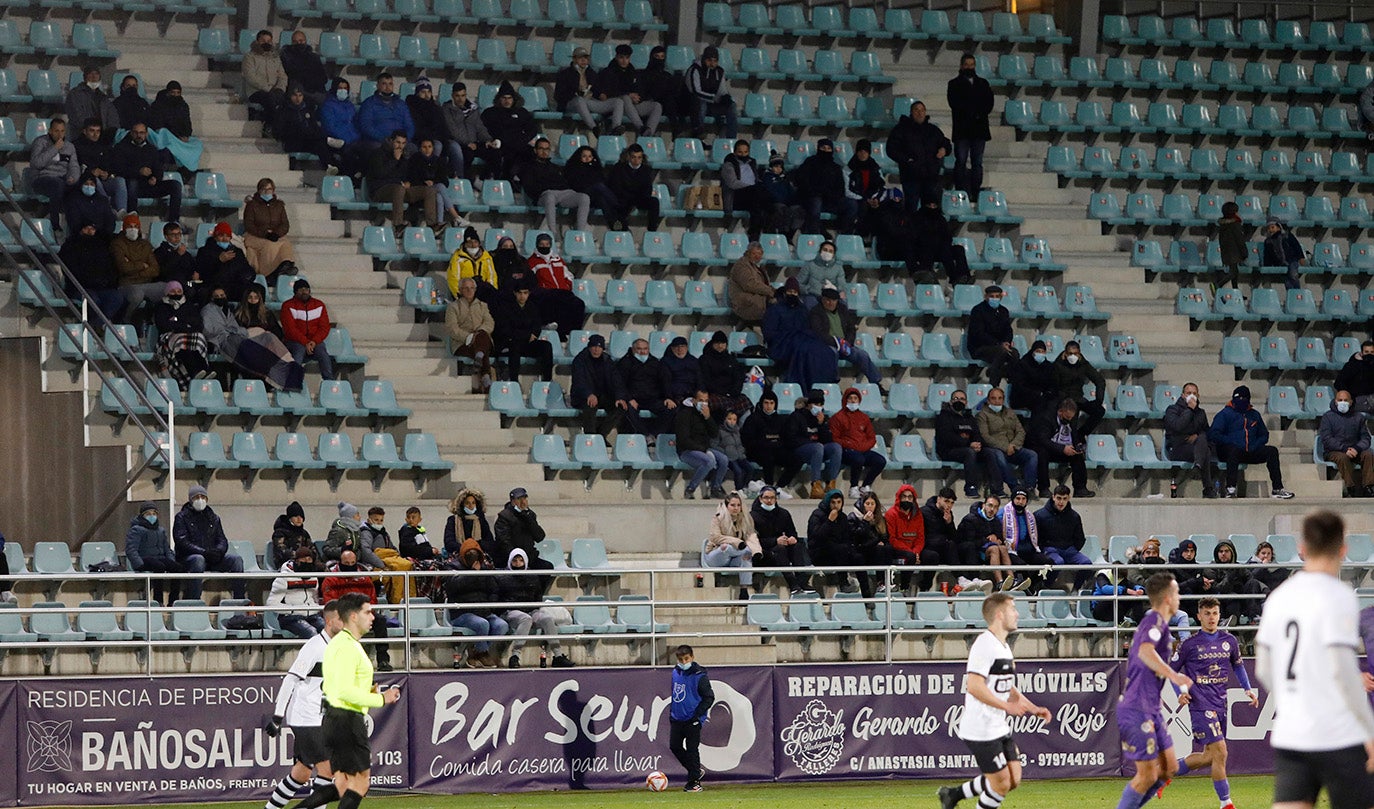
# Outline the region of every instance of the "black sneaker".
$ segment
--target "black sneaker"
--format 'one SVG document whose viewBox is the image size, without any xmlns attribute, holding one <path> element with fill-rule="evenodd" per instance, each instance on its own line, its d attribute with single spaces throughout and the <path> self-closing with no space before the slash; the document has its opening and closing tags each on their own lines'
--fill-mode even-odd
<svg viewBox="0 0 1374 809">
<path fill-rule="evenodd" d="M 958 787 L 939 787 L 938 796 L 942 809 L 954 809 L 962 799 L 962 793 Z"/>
<path fill-rule="evenodd" d="M 385 673 L 394 671 L 394 669 L 390 662 L 379 662 L 374 670 Z"/>
<path fill-rule="evenodd" d="M 683 791 L 691 793 L 699 793 L 704 791 L 702 785 L 699 783 L 692 782 L 684 786 Z"/>
<path fill-rule="evenodd" d="M 568 668 L 576 666 L 566 655 L 558 654 L 552 658 L 551 666 L 554 668 Z"/>
<path fill-rule="evenodd" d="M 513 669 L 520 668 L 520 660 L 518 655 L 511 655 L 508 661 L 508 668 Z"/>
</svg>

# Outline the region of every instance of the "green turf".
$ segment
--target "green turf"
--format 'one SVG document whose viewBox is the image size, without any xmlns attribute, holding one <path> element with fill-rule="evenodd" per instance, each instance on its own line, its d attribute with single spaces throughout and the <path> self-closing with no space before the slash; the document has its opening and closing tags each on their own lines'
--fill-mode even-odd
<svg viewBox="0 0 1374 809">
<path fill-rule="evenodd" d="M 362 807 L 410 809 L 640 809 L 653 806 L 692 807 L 696 809 L 777 809 L 804 805 L 808 809 L 854 809 L 885 806 L 897 809 L 938 809 L 935 793 L 938 786 L 956 782 L 897 780 L 796 784 L 729 785 L 707 781 L 704 793 L 683 794 L 677 781 L 666 793 L 654 794 L 644 790 L 595 790 L 579 792 L 534 792 L 518 794 L 414 795 L 373 795 L 365 800 Z M 1115 809 L 1125 779 L 1091 780 L 1027 781 L 1002 805 L 1008 809 Z M 1210 780 L 1205 774 L 1178 779 L 1165 790 L 1164 799 L 1150 802 L 1150 809 L 1212 809 L 1218 805 Z M 1272 802 L 1272 776 L 1239 776 L 1231 779 L 1232 797 L 1238 809 L 1262 809 Z M 199 804 L 200 809 L 211 807 L 229 809 L 261 809 L 263 801 L 248 803 Z M 974 801 L 964 801 L 959 809 L 975 809 Z M 1324 796 L 1317 807 L 1330 807 Z"/>
</svg>

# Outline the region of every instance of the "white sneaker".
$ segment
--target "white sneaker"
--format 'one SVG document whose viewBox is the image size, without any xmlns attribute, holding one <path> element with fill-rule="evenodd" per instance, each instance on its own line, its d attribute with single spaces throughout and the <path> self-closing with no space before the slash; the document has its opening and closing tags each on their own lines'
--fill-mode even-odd
<svg viewBox="0 0 1374 809">
<path fill-rule="evenodd" d="M 1295 497 L 1294 493 L 1285 489 L 1277 489 L 1272 491 L 1271 496 L 1272 499 L 1280 499 L 1285 500 L 1292 499 Z"/>
<path fill-rule="evenodd" d="M 457 217 L 454 222 L 454 226 L 458 228 L 467 228 L 470 224 L 470 220 L 460 214 Z"/>
<path fill-rule="evenodd" d="M 973 586 L 973 581 L 967 577 L 963 576 L 959 576 L 957 580 L 958 585 L 963 589 L 971 589 Z"/>
<path fill-rule="evenodd" d="M 788 488 L 779 488 L 777 492 L 779 499 L 789 500 L 795 498 L 795 496 Z"/>
<path fill-rule="evenodd" d="M 760 491 L 765 484 L 761 479 L 750 480 L 747 486 L 748 490 L 756 493 Z"/>
<path fill-rule="evenodd" d="M 855 501 L 859 500 L 863 495 L 862 488 L 855 486 L 849 490 L 849 496 L 850 500 Z"/>
<path fill-rule="evenodd" d="M 983 591 L 985 593 L 991 593 L 993 589 L 993 582 L 979 578 L 970 579 L 970 583 L 964 589 L 975 589 Z"/>
<path fill-rule="evenodd" d="M 326 142 L 329 147 L 333 149 L 337 149 L 341 148 L 346 144 L 343 140 L 334 137 L 327 137 Z"/>
<path fill-rule="evenodd" d="M 11 591 L 7 590 L 0 593 L 0 602 L 13 603 L 17 603 L 17 599 Z"/>
</svg>

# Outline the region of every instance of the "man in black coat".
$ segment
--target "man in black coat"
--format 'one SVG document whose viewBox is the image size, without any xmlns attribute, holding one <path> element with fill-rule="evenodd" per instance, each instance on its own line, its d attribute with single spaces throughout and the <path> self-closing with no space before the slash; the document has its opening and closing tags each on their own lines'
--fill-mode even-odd
<svg viewBox="0 0 1374 809">
<path fill-rule="evenodd" d="M 963 464 L 965 483 L 964 492 L 967 497 L 978 498 L 985 468 L 990 479 L 997 479 L 998 468 L 994 454 L 998 450 L 984 445 L 977 423 L 976 413 L 968 408 L 967 394 L 961 390 L 953 392 L 949 401 L 942 406 L 935 419 L 935 441 L 936 455 L 943 461 Z"/>
<path fill-rule="evenodd" d="M 574 358 L 571 369 L 570 405 L 581 410 L 582 432 L 586 434 L 599 433 L 606 436 L 618 426 L 628 406 L 623 383 L 614 363 L 606 353 L 606 342 L 603 335 L 594 334 L 589 337 L 587 346 Z M 605 415 L 598 426 L 597 416 L 598 410 L 605 410 Z"/>
<path fill-rule="evenodd" d="M 1071 398 L 1064 398 L 1055 409 L 1044 408 L 1041 413 L 1032 417 L 1028 434 L 1028 447 L 1034 450 L 1038 457 L 1038 485 L 1041 496 L 1049 497 L 1050 493 L 1049 464 L 1053 462 L 1070 464 L 1074 491 L 1072 495 L 1082 498 L 1094 497 L 1095 493 L 1087 489 L 1085 454 L 1086 448 L 1085 433 L 1078 424 L 1079 411 L 1076 401 Z"/>
<path fill-rule="evenodd" d="M 1046 345 L 1043 340 L 1037 340 L 1032 343 L 1028 352 L 1017 361 L 1009 364 L 1006 369 L 1011 392 L 1011 405 L 1014 409 L 1029 411 L 1032 416 L 1039 414 L 1044 407 L 1057 403 L 1051 367 Z"/>
<path fill-rule="evenodd" d="M 538 128 L 531 112 L 518 103 L 518 96 L 513 86 L 507 81 L 503 81 L 498 90 L 494 105 L 481 113 L 481 119 L 492 139 L 500 144 L 495 150 L 500 155 L 494 173 L 497 178 L 510 179 L 516 166 L 533 154 L 532 150 L 538 134 Z"/>
<path fill-rule="evenodd" d="M 627 406 L 625 419 L 633 432 L 653 437 L 670 429 L 673 412 L 680 403 L 669 394 L 670 378 L 667 370 L 659 359 L 652 356 L 647 339 L 639 338 L 634 341 L 629 352 L 616 363 L 616 368 L 622 382 Z M 642 411 L 650 412 L 650 417 L 641 416 Z"/>
<path fill-rule="evenodd" d="M 521 486 L 510 491 L 508 502 L 496 518 L 493 529 L 498 558 L 509 559 L 510 552 L 518 548 L 525 551 L 529 570 L 552 570 L 553 566 L 538 555 L 537 544 L 545 539 L 546 533 L 538 521 L 536 513 L 529 508 L 528 491 Z"/>
<path fill-rule="evenodd" d="M 173 531 L 174 548 L 177 559 L 189 573 L 202 573 L 208 571 L 227 573 L 242 573 L 244 569 L 242 557 L 229 552 L 228 542 L 219 516 L 209 507 L 207 489 L 194 484 L 188 491 L 188 500 L 175 517 Z M 200 599 L 204 580 L 192 579 L 184 583 L 183 592 L 186 599 Z M 246 594 L 246 581 L 240 577 L 229 581 L 233 597 L 241 600 Z"/>
<path fill-rule="evenodd" d="M 788 510 L 779 506 L 780 490 L 771 485 L 763 485 L 750 511 L 763 553 L 763 567 L 805 567 L 810 565 L 807 540 L 799 537 L 792 516 Z M 785 570 L 782 575 L 791 593 L 795 596 L 809 587 L 809 575 L 805 573 L 795 573 Z"/>
<path fill-rule="evenodd" d="M 1001 287 L 995 284 L 985 288 L 985 299 L 970 310 L 967 332 L 967 349 L 971 355 L 987 364 L 989 381 L 994 387 L 999 386 L 1003 378 L 1006 365 L 1019 359 L 1019 354 L 1012 343 L 1013 333 L 1009 313 L 1001 306 L 1004 293 Z"/>
<path fill-rule="evenodd" d="M 1084 552 L 1086 540 L 1081 517 L 1072 507 L 1070 489 L 1060 484 L 1054 490 L 1052 496 L 1044 506 L 1034 513 L 1041 551 L 1055 565 L 1067 565 L 1084 566 L 1091 565 L 1092 561 Z M 1094 572 L 1085 568 L 1073 571 L 1074 591 L 1082 590 L 1093 578 Z M 1052 573 L 1046 585 L 1053 588 L 1057 575 Z"/>
<path fill-rule="evenodd" d="M 507 357 L 507 380 L 518 381 L 521 359 L 528 357 L 536 360 L 541 380 L 552 381 L 552 345 L 546 340 L 540 338 L 543 322 L 539 307 L 530 302 L 532 285 L 528 279 L 523 283 L 518 284 L 509 297 L 502 295 L 493 314 L 495 329 L 494 340 L 498 354 L 506 353 Z"/>
<path fill-rule="evenodd" d="M 72 233 L 58 251 L 58 255 L 94 300 L 96 306 L 111 320 L 116 320 L 118 314 L 125 306 L 125 298 L 118 285 L 118 277 L 109 248 L 110 236 L 98 231 L 95 224 L 88 224 Z M 73 286 L 68 290 L 70 294 L 77 294 Z"/>
<path fill-rule="evenodd" d="M 842 166 L 835 160 L 833 143 L 829 138 L 819 139 L 816 153 L 806 159 L 790 176 L 797 187 L 799 199 L 806 212 L 807 217 L 803 227 L 805 232 L 812 233 L 820 232 L 820 216 L 823 211 L 837 215 L 837 230 L 842 233 L 853 233 L 856 225 L 858 208 L 857 201 L 846 196 L 846 184 Z"/>
<path fill-rule="evenodd" d="M 666 47 L 662 45 L 656 45 L 651 50 L 648 65 L 639 74 L 640 93 L 643 98 L 658 102 L 662 107 L 663 115 L 669 126 L 680 125 L 684 120 L 684 108 L 683 99 L 685 88 L 682 73 L 667 70 Z"/>
<path fill-rule="evenodd" d="M 727 412 L 734 412 L 741 417 L 751 409 L 750 400 L 741 393 L 747 370 L 743 364 L 730 353 L 728 337 L 724 331 L 719 330 L 713 333 L 698 362 L 701 388 L 710 394 L 711 409 L 718 421 L 723 421 Z"/>
<path fill-rule="evenodd" d="M 1105 415 L 1105 408 L 1102 402 L 1106 394 L 1106 384 L 1103 375 L 1083 357 L 1080 345 L 1075 339 L 1066 342 L 1063 351 L 1051 366 L 1057 397 L 1074 399 L 1084 419 L 1081 430 L 1085 436 L 1093 433 Z M 1092 399 L 1088 399 L 1084 391 L 1084 385 L 1091 382 L 1096 388 Z"/>
<path fill-rule="evenodd" d="M 914 212 L 926 202 L 941 202 L 943 163 L 944 159 L 951 151 L 952 145 L 940 128 L 928 119 L 927 109 L 921 101 L 911 104 L 909 115 L 901 116 L 889 135 L 887 143 L 887 155 L 898 164 L 908 210 Z"/>
<path fill-rule="evenodd" d="M 81 131 L 71 141 L 76 150 L 78 159 L 83 171 L 88 171 L 98 179 L 98 193 L 110 203 L 116 212 L 126 212 L 130 208 L 125 181 L 118 174 L 118 167 L 114 158 L 113 145 L 103 137 L 103 128 L 98 117 L 83 122 Z"/>
<path fill-rule="evenodd" d="M 795 459 L 786 438 L 787 424 L 790 412 L 780 412 L 777 395 L 770 386 L 763 391 L 758 405 L 741 427 L 741 438 L 748 459 L 761 467 L 763 484 L 780 486 L 779 496 L 790 500 L 793 495 L 785 490 L 791 485 L 801 464 Z"/>
<path fill-rule="evenodd" d="M 1374 413 L 1374 340 L 1366 340 L 1361 345 L 1360 351 L 1346 361 L 1336 376 L 1333 386 L 1335 390 L 1345 390 L 1351 394 L 1356 411 L 1366 413 Z"/>
<path fill-rule="evenodd" d="M 976 74 L 976 59 L 971 53 L 961 55 L 960 73 L 947 84 L 947 100 L 952 111 L 953 139 L 956 161 L 954 172 L 954 186 L 966 191 L 971 199 L 976 200 L 983 181 L 983 156 L 986 143 L 991 138 L 989 118 L 994 106 L 994 98 L 989 82 Z"/>
<path fill-rule="evenodd" d="M 643 148 L 638 143 L 628 146 L 617 163 L 607 171 L 607 184 L 615 198 L 620 201 L 626 215 L 636 209 L 643 210 L 646 214 L 648 231 L 657 230 L 661 220 L 660 202 L 653 194 L 654 169 L 647 163 Z"/>
<path fill-rule="evenodd" d="M 1197 385 L 1191 382 L 1184 385 L 1179 399 L 1169 406 L 1164 413 L 1164 435 L 1165 455 L 1169 460 L 1191 462 L 1199 469 L 1203 483 L 1204 498 L 1213 499 L 1218 498 L 1215 452 L 1209 439 L 1210 420 L 1199 402 L 1199 390 Z"/>
<path fill-rule="evenodd" d="M 291 36 L 291 44 L 280 47 L 279 55 L 288 79 L 288 84 L 299 84 L 303 88 L 305 96 L 313 104 L 317 106 L 323 103 L 328 82 L 328 73 L 319 55 L 311 48 L 303 31 L 294 31 Z"/>
<path fill-rule="evenodd" d="M 117 174 L 125 180 L 128 188 L 128 201 L 131 210 L 137 206 L 137 200 L 141 198 L 159 199 L 164 197 L 168 198 L 167 221 L 180 221 L 182 194 L 182 185 L 180 179 L 165 179 L 163 173 L 175 167 L 169 155 L 148 141 L 148 126 L 140 121 L 132 126 L 127 136 L 113 147 L 112 158 Z"/>
<path fill-rule="evenodd" d="M 622 43 L 615 46 L 614 57 L 596 77 L 593 93 L 611 98 L 617 98 L 622 102 L 624 114 L 628 122 L 623 131 L 635 131 L 641 136 L 652 136 L 656 134 L 663 111 L 662 104 L 643 96 L 638 71 L 631 63 L 633 48 L 628 44 Z"/>
<path fill-rule="evenodd" d="M 919 509 L 923 522 L 925 549 L 933 551 L 938 555 L 938 565 L 951 565 L 969 563 L 959 555 L 958 532 L 953 512 L 957 499 L 954 489 L 947 487 L 939 489 L 937 494 L 928 498 L 925 504 Z M 922 588 L 929 587 L 936 576 L 922 576 Z M 953 581 L 957 577 L 946 572 L 938 575 Z"/>
<path fill-rule="evenodd" d="M 700 384 L 699 359 L 690 353 L 687 338 L 678 335 L 670 343 L 666 352 L 662 358 L 662 363 L 668 374 L 669 382 L 669 396 L 679 403 L 693 397 Z"/>
</svg>

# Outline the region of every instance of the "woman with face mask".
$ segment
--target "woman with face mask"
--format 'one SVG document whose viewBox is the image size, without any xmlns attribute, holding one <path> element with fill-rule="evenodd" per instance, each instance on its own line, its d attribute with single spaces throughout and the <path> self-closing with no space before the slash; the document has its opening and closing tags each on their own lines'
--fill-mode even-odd
<svg viewBox="0 0 1374 809">
<path fill-rule="evenodd" d="M 203 324 L 200 312 L 197 308 L 186 303 L 184 289 L 178 281 L 166 283 L 163 298 L 154 306 L 153 319 L 159 334 L 155 356 L 162 374 L 176 379 L 183 386 L 195 379 L 212 378 L 216 375 L 209 370 L 208 344 L 202 332 Z"/>
<path fill-rule="evenodd" d="M 465 487 L 448 504 L 450 516 L 445 525 L 443 547 L 446 554 L 456 556 L 459 552 L 460 547 L 466 540 L 476 540 L 489 558 L 495 558 L 496 550 L 494 535 L 485 513 L 485 496 L 481 490 L 471 487 Z"/>
<path fill-rule="evenodd" d="M 509 628 L 508 623 L 491 607 L 482 605 L 500 602 L 500 596 L 497 576 L 472 574 L 488 569 L 484 561 L 485 556 L 476 540 L 465 540 L 460 547 L 460 571 L 446 577 L 444 587 L 445 599 L 451 606 L 448 612 L 450 626 L 468 630 L 478 637 L 497 637 L 505 635 Z M 500 666 L 490 653 L 491 642 L 485 640 L 463 645 L 455 655 L 454 666 L 479 668 Z"/>
<path fill-rule="evenodd" d="M 809 310 L 818 304 L 822 290 L 828 285 L 842 290 L 846 287 L 845 266 L 836 259 L 836 244 L 828 239 L 822 242 L 814 259 L 802 267 L 796 276 L 800 289 L 804 306 Z"/>
<path fill-rule="evenodd" d="M 488 302 L 493 300 L 500 283 L 493 256 L 483 248 L 481 239 L 476 228 L 470 226 L 464 229 L 463 241 L 451 256 L 447 272 L 447 283 L 451 298 L 456 298 L 459 294 L 458 283 L 461 278 L 472 277 L 477 281 L 477 297 Z"/>
<path fill-rule="evenodd" d="M 67 232 L 71 233 L 78 232 L 88 224 L 94 225 L 97 233 L 104 236 L 113 232 L 115 224 L 115 214 L 108 197 L 101 193 L 99 187 L 100 180 L 88 169 L 80 178 L 76 191 L 66 194 L 63 205 Z"/>
<path fill-rule="evenodd" d="M 748 571 L 752 566 L 762 562 L 762 549 L 750 513 L 744 508 L 742 495 L 738 492 L 732 492 L 723 499 L 709 525 L 708 536 L 702 548 L 702 565 L 708 567 L 739 568 L 740 589 L 738 595 L 739 600 L 748 600 L 748 588 L 753 584 L 756 591 L 761 591 L 764 583 L 762 576 L 756 578 Z"/>
<path fill-rule="evenodd" d="M 258 181 L 255 194 L 246 199 L 243 213 L 244 227 L 244 246 L 249 264 L 261 275 L 267 276 L 270 284 L 278 274 L 300 274 L 295 265 L 296 254 L 291 240 L 287 238 L 291 225 L 284 203 L 275 193 L 275 183 L 271 178 L 265 177 Z"/>
<path fill-rule="evenodd" d="M 283 343 L 271 333 L 252 334 L 235 320 L 224 286 L 216 285 L 212 288 L 210 303 L 201 309 L 205 337 L 218 352 L 244 371 L 261 378 L 278 389 L 293 390 L 303 389 L 304 368 L 294 361 Z"/>
<path fill-rule="evenodd" d="M 151 573 L 183 573 L 187 570 L 177 559 L 169 543 L 166 524 L 160 522 L 157 504 L 146 500 L 139 507 L 139 512 L 130 523 L 125 542 L 125 553 L 129 566 L 133 571 Z M 154 577 L 151 581 L 151 592 L 153 600 L 161 604 L 169 604 L 178 599 L 181 593 L 181 581 L 174 578 L 165 583 L 170 600 L 163 601 L 164 583 L 162 579 Z"/>
</svg>

